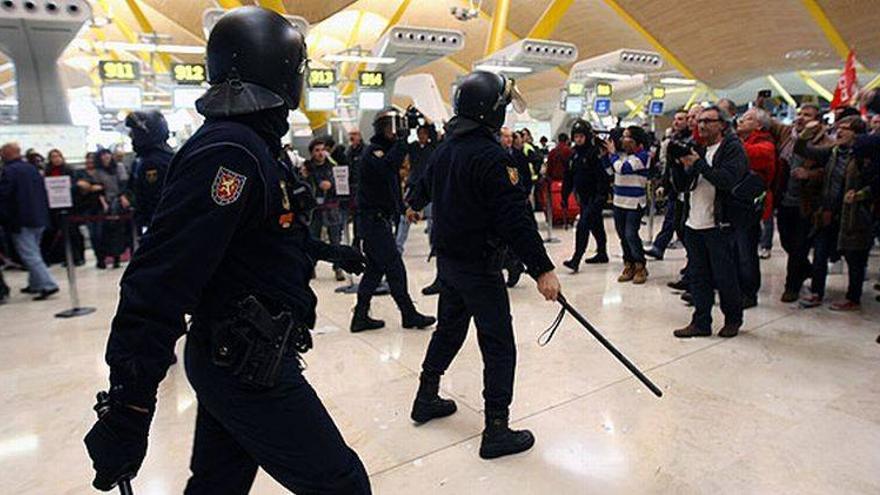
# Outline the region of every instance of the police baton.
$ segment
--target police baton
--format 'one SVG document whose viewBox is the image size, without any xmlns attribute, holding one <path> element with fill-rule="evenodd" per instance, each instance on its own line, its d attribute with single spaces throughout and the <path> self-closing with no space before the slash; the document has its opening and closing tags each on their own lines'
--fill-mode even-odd
<svg viewBox="0 0 880 495">
<path fill-rule="evenodd" d="M 662 391 L 648 378 L 622 353 L 610 342 L 579 312 L 568 302 L 564 296 L 560 293 L 557 299 L 563 309 L 551 326 L 542 336 L 549 335 L 541 345 L 546 345 L 552 337 L 564 317 L 565 312 L 569 313 L 597 340 L 657 397 L 662 397 Z"/>
<path fill-rule="evenodd" d="M 133 495 L 133 491 L 131 485 L 130 480 L 126 478 L 119 481 L 118 484 L 120 495 Z"/>
</svg>

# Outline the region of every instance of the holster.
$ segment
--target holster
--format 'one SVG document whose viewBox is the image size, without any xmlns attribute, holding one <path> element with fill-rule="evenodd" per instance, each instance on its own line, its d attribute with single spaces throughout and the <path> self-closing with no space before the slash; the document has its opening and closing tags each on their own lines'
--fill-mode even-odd
<svg viewBox="0 0 880 495">
<path fill-rule="evenodd" d="M 270 312 L 255 296 L 251 295 L 238 302 L 235 311 L 229 319 L 210 323 L 211 352 L 213 364 L 228 369 L 244 384 L 258 388 L 270 388 L 276 385 L 285 358 L 299 359 L 300 355 L 311 349 L 313 345 L 311 334 L 306 326 L 298 322 L 290 311 L 283 311 L 273 316 Z"/>
</svg>

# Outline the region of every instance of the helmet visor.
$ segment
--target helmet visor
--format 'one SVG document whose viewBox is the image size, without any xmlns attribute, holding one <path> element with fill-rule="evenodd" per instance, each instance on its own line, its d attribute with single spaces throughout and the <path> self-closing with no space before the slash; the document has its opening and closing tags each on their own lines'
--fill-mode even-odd
<svg viewBox="0 0 880 495">
<path fill-rule="evenodd" d="M 527 104 L 518 88 L 514 79 L 506 79 L 504 93 L 504 100 L 513 105 L 514 112 L 521 114 L 525 112 L 527 108 Z"/>
</svg>

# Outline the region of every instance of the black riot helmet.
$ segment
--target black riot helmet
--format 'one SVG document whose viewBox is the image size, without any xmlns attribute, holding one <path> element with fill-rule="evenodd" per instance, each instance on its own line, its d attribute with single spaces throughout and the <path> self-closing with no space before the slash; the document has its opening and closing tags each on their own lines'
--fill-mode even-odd
<svg viewBox="0 0 880 495">
<path fill-rule="evenodd" d="M 393 106 L 384 109 L 377 114 L 373 121 L 373 125 L 374 135 L 379 136 L 384 136 L 384 131 L 386 127 L 390 126 L 391 132 L 399 137 L 403 137 L 407 135 L 409 131 L 407 125 L 406 119 L 403 111 Z"/>
<path fill-rule="evenodd" d="M 306 45 L 303 35 L 285 18 L 271 10 L 253 6 L 236 8 L 221 17 L 211 31 L 207 44 L 207 61 L 208 79 L 211 87 L 197 103 L 198 112 L 208 117 L 239 115 L 285 106 L 290 110 L 296 109 L 299 104 L 307 60 Z"/>
<path fill-rule="evenodd" d="M 130 130 L 130 135 L 135 151 L 145 150 L 151 147 L 163 144 L 167 141 L 169 134 L 168 124 L 162 113 L 156 110 L 151 111 L 139 111 L 131 112 L 126 118 L 124 123 Z"/>
<path fill-rule="evenodd" d="M 590 123 L 583 119 L 577 119 L 572 125 L 570 134 L 573 139 L 576 134 L 581 134 L 585 136 L 588 140 L 593 136 L 593 131 L 592 127 Z"/>
<path fill-rule="evenodd" d="M 457 88 L 454 98 L 454 111 L 457 116 L 467 117 L 484 125 L 495 131 L 501 128 L 505 119 L 507 105 L 512 103 L 519 114 L 525 111 L 525 103 L 516 87 L 514 80 L 499 74 L 485 71 L 474 71 L 463 78 Z"/>
</svg>

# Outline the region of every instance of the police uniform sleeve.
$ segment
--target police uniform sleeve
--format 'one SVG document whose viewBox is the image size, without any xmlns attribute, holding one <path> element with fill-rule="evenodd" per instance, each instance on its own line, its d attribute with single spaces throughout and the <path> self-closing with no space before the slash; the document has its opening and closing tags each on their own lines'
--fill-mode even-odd
<svg viewBox="0 0 880 495">
<path fill-rule="evenodd" d="M 481 190 L 485 191 L 487 203 L 492 215 L 495 229 L 502 238 L 514 251 L 526 266 L 529 274 L 536 279 L 543 273 L 553 270 L 554 266 L 547 254 L 537 229 L 536 223 L 528 205 L 528 201 L 521 189 L 515 185 L 517 181 L 511 170 L 517 170 L 509 157 L 499 150 L 481 161 L 478 179 L 481 186 Z"/>
<path fill-rule="evenodd" d="M 431 188 L 433 172 L 436 160 L 437 152 L 430 155 L 424 170 L 421 175 L 408 193 L 407 202 L 414 211 L 422 211 L 431 201 Z"/>
<path fill-rule="evenodd" d="M 135 254 L 121 281 L 120 299 L 107 344 L 106 360 L 110 368 L 111 393 L 124 402 L 149 408 L 155 404 L 157 387 L 174 359 L 174 343 L 186 330 L 184 315 L 194 313 L 204 289 L 223 258 L 230 242 L 247 224 L 256 222 L 265 212 L 265 186 L 257 160 L 241 146 L 223 145 L 192 153 L 172 167 L 150 232 Z"/>
</svg>

